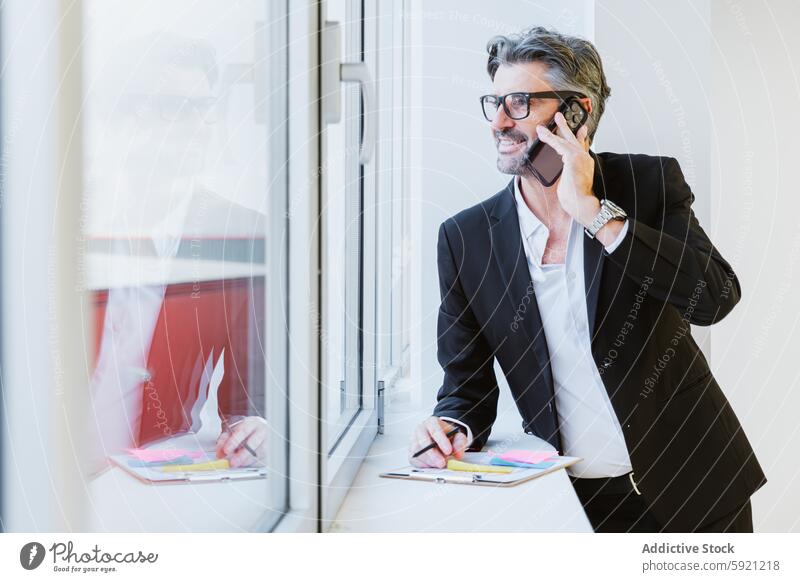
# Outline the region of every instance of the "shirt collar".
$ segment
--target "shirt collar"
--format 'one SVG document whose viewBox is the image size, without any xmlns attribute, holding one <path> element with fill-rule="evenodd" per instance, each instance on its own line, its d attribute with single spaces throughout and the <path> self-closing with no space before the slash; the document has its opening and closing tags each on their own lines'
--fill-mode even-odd
<svg viewBox="0 0 800 582">
<path fill-rule="evenodd" d="M 518 175 L 513 180 L 514 186 L 514 196 L 521 230 L 524 237 L 528 239 L 541 228 L 545 233 L 549 233 L 547 228 L 530 209 L 522 197 L 521 190 L 519 183 L 521 179 Z"/>
<path fill-rule="evenodd" d="M 529 208 L 522 197 L 520 185 L 521 178 L 517 175 L 514 179 L 514 197 L 519 220 L 520 228 L 523 239 L 527 241 L 526 246 L 532 254 L 532 258 L 537 265 L 541 266 L 541 261 L 549 235 L 549 229 Z M 567 253 L 568 257 L 574 253 L 575 240 L 580 241 L 577 232 L 577 223 L 571 219 L 568 240 L 568 248 Z"/>
</svg>

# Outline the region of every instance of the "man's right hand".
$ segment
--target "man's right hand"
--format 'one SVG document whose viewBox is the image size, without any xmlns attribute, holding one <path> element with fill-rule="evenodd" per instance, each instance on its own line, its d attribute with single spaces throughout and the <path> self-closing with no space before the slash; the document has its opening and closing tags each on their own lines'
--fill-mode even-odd
<svg viewBox="0 0 800 582">
<path fill-rule="evenodd" d="M 467 446 L 467 437 L 463 432 L 459 431 L 449 439 L 446 434 L 457 426 L 432 415 L 416 427 L 409 448 L 409 462 L 414 466 L 422 468 L 427 467 L 442 468 L 446 466 L 448 456 L 453 455 L 458 459 L 462 458 Z M 436 443 L 436 447 L 429 450 L 414 459 L 413 454 L 431 443 Z"/>
</svg>

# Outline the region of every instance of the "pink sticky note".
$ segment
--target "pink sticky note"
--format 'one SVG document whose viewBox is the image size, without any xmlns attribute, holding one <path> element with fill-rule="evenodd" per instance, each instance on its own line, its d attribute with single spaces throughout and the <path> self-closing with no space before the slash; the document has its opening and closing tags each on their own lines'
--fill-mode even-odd
<svg viewBox="0 0 800 582">
<path fill-rule="evenodd" d="M 184 449 L 128 449 L 128 453 L 137 459 L 144 462 L 170 461 L 183 456 L 187 456 L 191 458 L 198 458 L 205 455 L 202 451 L 192 451 Z"/>
<path fill-rule="evenodd" d="M 545 461 L 558 454 L 557 452 L 547 451 L 512 450 L 498 455 L 501 459 L 514 462 L 533 463 L 533 464 Z"/>
</svg>

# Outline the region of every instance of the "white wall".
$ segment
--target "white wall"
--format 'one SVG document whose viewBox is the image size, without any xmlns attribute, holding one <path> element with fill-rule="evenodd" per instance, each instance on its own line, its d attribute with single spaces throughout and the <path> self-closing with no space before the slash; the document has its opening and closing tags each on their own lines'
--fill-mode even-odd
<svg viewBox="0 0 800 582">
<path fill-rule="evenodd" d="M 709 82 L 713 99 L 711 176 L 714 240 L 731 262 L 744 289 L 741 302 L 728 318 L 712 328 L 712 365 L 754 448 L 769 481 L 753 500 L 756 531 L 800 531 L 800 471 L 797 462 L 800 445 L 798 356 L 800 351 L 800 294 L 796 291 L 800 282 L 800 201 L 796 180 L 800 146 L 798 141 L 800 82 L 800 40 L 795 31 L 800 18 L 800 5 L 789 0 L 774 2 L 714 2 L 711 7 L 713 73 Z"/>
<path fill-rule="evenodd" d="M 611 94 L 594 144 L 597 151 L 634 152 L 676 157 L 696 195 L 695 212 L 708 219 L 710 170 L 710 127 L 708 121 L 711 99 L 709 81 L 711 71 L 710 36 L 708 32 L 709 0 L 676 0 L 654 4 L 621 0 L 603 0 L 597 2 L 595 10 L 595 43 L 601 55 Z"/>
</svg>

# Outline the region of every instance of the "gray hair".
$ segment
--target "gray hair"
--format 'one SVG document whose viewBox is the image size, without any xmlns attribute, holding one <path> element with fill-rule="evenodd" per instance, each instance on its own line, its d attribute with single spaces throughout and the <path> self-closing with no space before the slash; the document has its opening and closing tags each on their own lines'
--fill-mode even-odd
<svg viewBox="0 0 800 582">
<path fill-rule="evenodd" d="M 500 64 L 508 64 L 532 62 L 541 62 L 547 65 L 547 79 L 554 90 L 570 90 L 582 92 L 590 98 L 592 105 L 592 111 L 587 122 L 590 142 L 593 139 L 610 93 L 603 70 L 600 57 L 595 47 L 588 41 L 578 37 L 564 35 L 552 30 L 537 26 L 509 36 L 498 35 L 489 40 L 487 47 L 488 57 L 487 70 L 492 81 Z"/>
</svg>

